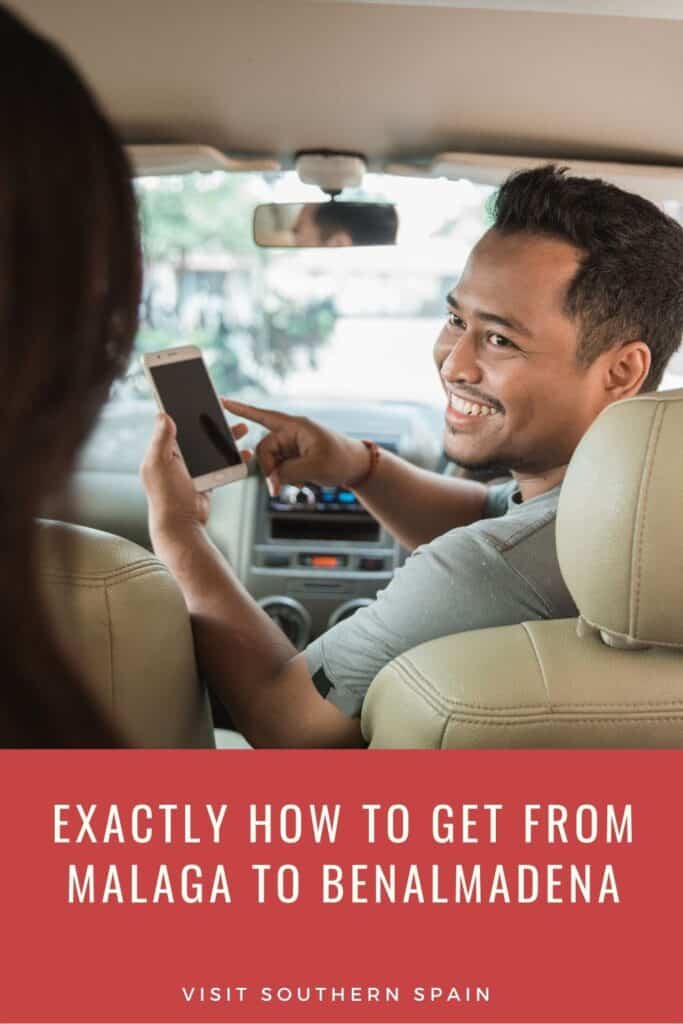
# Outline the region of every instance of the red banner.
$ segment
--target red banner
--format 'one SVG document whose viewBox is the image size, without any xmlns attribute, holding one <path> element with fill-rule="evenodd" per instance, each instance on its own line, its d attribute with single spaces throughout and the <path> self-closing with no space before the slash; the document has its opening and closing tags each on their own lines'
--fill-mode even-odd
<svg viewBox="0 0 683 1024">
<path fill-rule="evenodd" d="M 3 794 L 0 893 L 3 923 L 0 992 L 1 1022 L 184 1022 L 466 1022 L 671 1022 L 683 1020 L 683 1000 L 679 983 L 683 826 L 678 789 L 683 767 L 682 751 L 252 752 L 5 752 L 0 753 Z"/>
</svg>

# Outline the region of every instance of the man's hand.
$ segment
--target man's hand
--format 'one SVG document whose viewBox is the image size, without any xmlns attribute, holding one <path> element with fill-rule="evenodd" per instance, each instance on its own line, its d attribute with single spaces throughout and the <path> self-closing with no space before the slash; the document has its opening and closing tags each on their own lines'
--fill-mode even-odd
<svg viewBox="0 0 683 1024">
<path fill-rule="evenodd" d="M 167 414 L 159 413 L 154 432 L 140 472 L 141 477 L 148 499 L 150 532 L 152 539 L 163 534 L 172 534 L 207 524 L 210 502 L 208 492 L 197 492 L 177 445 L 175 424 Z M 232 432 L 237 441 L 249 431 L 245 424 L 237 424 Z M 253 454 L 248 451 L 241 453 L 246 462 Z"/>
<path fill-rule="evenodd" d="M 269 431 L 256 448 L 256 454 L 272 495 L 277 494 L 283 484 L 301 484 L 311 482 L 326 486 L 351 486 L 367 472 L 370 456 L 362 442 L 348 438 L 304 417 L 295 417 L 271 410 L 266 410 L 232 400 L 222 399 L 224 408 L 238 416 L 259 423 Z"/>
</svg>

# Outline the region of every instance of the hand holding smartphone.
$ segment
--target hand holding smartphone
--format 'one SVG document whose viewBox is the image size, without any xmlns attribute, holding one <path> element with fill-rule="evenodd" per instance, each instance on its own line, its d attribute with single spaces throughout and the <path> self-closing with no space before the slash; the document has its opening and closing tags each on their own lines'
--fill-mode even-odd
<svg viewBox="0 0 683 1024">
<path fill-rule="evenodd" d="M 143 368 L 160 410 L 171 416 L 177 426 L 177 442 L 196 491 L 206 491 L 246 476 L 247 468 L 236 445 L 202 357 L 201 350 L 195 346 L 180 346 L 161 351 L 147 353 L 142 356 Z"/>
</svg>

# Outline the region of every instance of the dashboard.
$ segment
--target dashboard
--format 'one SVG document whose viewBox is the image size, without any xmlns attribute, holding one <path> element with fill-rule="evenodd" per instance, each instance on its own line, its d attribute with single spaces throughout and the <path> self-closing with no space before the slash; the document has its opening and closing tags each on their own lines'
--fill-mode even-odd
<svg viewBox="0 0 683 1024">
<path fill-rule="evenodd" d="M 375 598 L 407 554 L 364 508 L 351 490 L 308 483 L 301 487 L 284 486 L 278 498 L 271 497 L 255 464 L 246 479 L 213 491 L 209 532 L 251 594 L 300 649 L 322 632 Z M 149 546 L 145 497 L 137 474 L 153 427 L 155 409 L 150 401 L 122 401 L 109 404 L 83 454 L 73 480 L 75 521 Z M 350 436 L 371 440 L 418 465 L 436 470 L 441 454 L 442 411 L 417 403 L 318 403 L 289 401 L 276 403 L 280 410 L 296 415 L 305 415 Z M 254 448 L 264 431 L 255 425 L 241 444 Z"/>
<path fill-rule="evenodd" d="M 309 483 L 301 487 L 285 486 L 277 498 L 266 497 L 259 505 L 247 581 L 248 589 L 278 623 L 296 647 L 301 650 L 314 637 L 373 599 L 377 591 L 388 582 L 404 555 L 398 544 L 364 508 L 351 490 L 335 487 L 322 487 Z"/>
</svg>

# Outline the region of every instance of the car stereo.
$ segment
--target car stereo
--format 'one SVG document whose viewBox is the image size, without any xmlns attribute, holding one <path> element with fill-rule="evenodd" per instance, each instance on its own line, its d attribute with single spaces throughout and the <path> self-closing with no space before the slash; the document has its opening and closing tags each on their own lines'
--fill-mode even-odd
<svg viewBox="0 0 683 1024">
<path fill-rule="evenodd" d="M 353 492 L 346 487 L 322 486 L 312 483 L 306 483 L 300 487 L 291 485 L 283 485 L 278 496 L 269 498 L 268 508 L 271 513 L 304 514 L 367 514 L 361 503 Z"/>
<path fill-rule="evenodd" d="M 355 494 L 350 488 L 341 486 L 326 486 L 308 482 L 300 486 L 286 484 L 282 486 L 279 494 L 268 501 L 268 512 L 277 516 L 278 514 L 313 516 L 330 514 L 339 515 L 353 514 L 368 518 L 372 518 Z M 398 444 L 383 438 L 379 443 L 380 448 L 395 452 Z"/>
<path fill-rule="evenodd" d="M 269 496 L 262 480 L 247 583 L 250 590 L 270 617 L 279 624 L 294 645 L 300 650 L 314 637 L 373 600 L 377 592 L 388 583 L 401 558 L 400 546 L 362 504 L 350 487 L 328 486 L 307 482 L 301 485 L 283 484 L 277 496 Z M 382 438 L 380 445 L 396 452 L 397 444 L 393 438 Z"/>
</svg>

